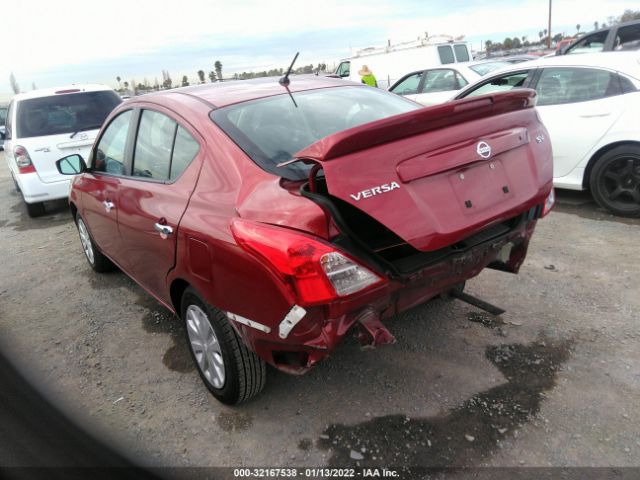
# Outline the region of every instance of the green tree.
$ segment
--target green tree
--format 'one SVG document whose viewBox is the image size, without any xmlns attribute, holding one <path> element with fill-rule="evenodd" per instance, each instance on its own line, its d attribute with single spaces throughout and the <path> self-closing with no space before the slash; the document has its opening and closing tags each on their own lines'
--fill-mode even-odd
<svg viewBox="0 0 640 480">
<path fill-rule="evenodd" d="M 540 41 L 541 42 L 542 42 L 542 38 L 544 34 L 543 31 L 539 31 L 538 33 Z"/>
<path fill-rule="evenodd" d="M 188 78 L 185 74 L 182 78 L 182 86 L 185 87 L 190 85 L 188 79 Z"/>
<path fill-rule="evenodd" d="M 599 29 L 599 25 L 598 21 L 595 21 L 594 24 L 594 30 L 598 30 Z"/>
<path fill-rule="evenodd" d="M 116 79 L 118 83 L 119 91 L 121 88 L 121 77 L 119 76 L 117 76 Z"/>
<path fill-rule="evenodd" d="M 202 70 L 198 70 L 197 74 L 200 82 L 201 84 L 205 83 L 205 72 Z"/>
<path fill-rule="evenodd" d="M 556 43 L 560 42 L 562 40 L 563 36 L 561 33 L 557 33 L 552 39 L 553 42 Z"/>
<path fill-rule="evenodd" d="M 636 10 L 626 9 L 619 19 L 619 22 L 625 22 L 635 20 L 640 20 L 640 10 Z"/>
<path fill-rule="evenodd" d="M 505 49 L 509 49 L 513 48 L 513 40 L 509 37 L 508 37 L 504 39 L 503 44 L 503 45 Z"/>
<path fill-rule="evenodd" d="M 20 88 L 18 83 L 13 72 L 11 72 L 9 77 L 10 85 L 14 94 L 16 94 L 20 93 Z"/>
<path fill-rule="evenodd" d="M 162 86 L 167 89 L 173 88 L 172 87 L 172 80 L 168 71 L 164 70 L 162 70 L 163 81 Z"/>
<path fill-rule="evenodd" d="M 125 90 L 128 90 L 129 84 L 126 80 L 124 83 L 124 86 Z"/>
<path fill-rule="evenodd" d="M 489 54 L 492 50 L 493 46 L 493 42 L 491 40 L 487 40 L 486 42 L 485 40 L 485 49 L 487 54 Z"/>
<path fill-rule="evenodd" d="M 216 75 L 214 71 L 211 71 L 208 73 L 208 77 L 211 83 L 215 82 L 216 78 Z"/>
<path fill-rule="evenodd" d="M 581 25 L 579 24 L 577 24 L 576 27 L 576 34 L 579 33 Z"/>
<path fill-rule="evenodd" d="M 222 65 L 220 61 L 218 59 L 214 64 L 216 75 L 218 81 L 222 81 L 223 80 L 222 69 Z"/>
</svg>

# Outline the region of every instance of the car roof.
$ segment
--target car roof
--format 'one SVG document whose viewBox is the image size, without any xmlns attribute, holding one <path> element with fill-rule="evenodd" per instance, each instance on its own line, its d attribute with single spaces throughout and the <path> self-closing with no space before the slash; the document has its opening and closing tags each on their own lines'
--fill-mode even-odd
<svg viewBox="0 0 640 480">
<path fill-rule="evenodd" d="M 279 84 L 279 77 L 269 77 L 246 80 L 233 80 L 186 87 L 151 93 L 144 95 L 145 100 L 153 100 L 165 95 L 183 94 L 195 97 L 215 108 L 223 107 L 234 104 L 271 96 L 284 94 L 288 91 L 292 93 L 317 89 L 350 86 L 363 86 L 362 84 L 338 78 L 312 75 L 293 75 L 289 77 L 290 81 L 288 88 Z"/>
<path fill-rule="evenodd" d="M 561 55 L 541 58 L 536 60 L 514 64 L 508 67 L 491 72 L 490 76 L 508 72 L 521 70 L 533 67 L 560 67 L 564 66 L 599 67 L 621 72 L 640 80 L 640 52 L 634 51 L 629 52 L 607 52 Z"/>
<path fill-rule="evenodd" d="M 63 86 L 50 88 L 39 89 L 17 94 L 13 98 L 14 101 L 19 101 L 27 99 L 38 98 L 52 96 L 59 94 L 67 94 L 97 91 L 109 91 L 113 89 L 107 85 L 99 84 L 71 84 Z"/>
</svg>

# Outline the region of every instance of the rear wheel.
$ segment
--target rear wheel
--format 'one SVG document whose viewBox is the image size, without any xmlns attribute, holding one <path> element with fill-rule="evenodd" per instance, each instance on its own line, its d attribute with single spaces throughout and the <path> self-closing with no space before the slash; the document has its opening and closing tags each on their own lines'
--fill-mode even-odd
<svg viewBox="0 0 640 480">
<path fill-rule="evenodd" d="M 114 269 L 114 264 L 98 250 L 89 233 L 81 216 L 77 214 L 76 222 L 80 239 L 85 256 L 92 269 L 100 273 L 110 271 Z"/>
<path fill-rule="evenodd" d="M 593 196 L 599 205 L 617 215 L 635 217 L 640 216 L 640 147 L 635 145 L 624 145 L 615 148 L 601 156 L 597 161 L 591 173 L 590 180 L 590 189 Z"/>
<path fill-rule="evenodd" d="M 28 216 L 33 218 L 38 217 L 44 215 L 45 211 L 44 203 L 40 202 L 33 203 L 29 203 L 25 202 L 25 204 Z"/>
<path fill-rule="evenodd" d="M 181 304 L 181 312 L 185 325 L 189 348 L 199 373 L 206 386 L 219 401 L 230 405 L 244 402 L 261 392 L 264 387 L 266 378 L 266 364 L 257 355 L 248 349 L 229 322 L 224 312 L 208 304 L 193 288 L 189 287 L 184 292 Z"/>
</svg>

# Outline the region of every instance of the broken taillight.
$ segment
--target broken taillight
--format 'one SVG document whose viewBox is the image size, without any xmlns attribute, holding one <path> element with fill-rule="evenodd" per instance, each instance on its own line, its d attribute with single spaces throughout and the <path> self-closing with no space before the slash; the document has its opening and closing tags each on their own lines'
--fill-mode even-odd
<svg viewBox="0 0 640 480">
<path fill-rule="evenodd" d="M 32 173 L 36 172 L 35 166 L 34 166 L 26 149 L 22 146 L 16 145 L 13 152 L 15 161 L 18 168 L 19 173 L 22 174 Z"/>
<path fill-rule="evenodd" d="M 384 279 L 345 254 L 336 250 L 333 246 L 311 236 L 283 228 L 260 224 L 235 218 L 231 225 L 232 234 L 240 246 L 268 263 L 283 279 L 291 284 L 296 294 L 298 304 L 304 306 L 315 305 L 328 302 L 337 298 L 348 296 L 384 282 Z"/>
</svg>

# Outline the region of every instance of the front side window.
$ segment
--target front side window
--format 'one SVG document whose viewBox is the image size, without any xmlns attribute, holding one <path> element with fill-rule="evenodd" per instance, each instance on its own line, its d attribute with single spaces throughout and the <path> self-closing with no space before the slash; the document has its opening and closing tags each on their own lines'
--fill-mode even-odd
<svg viewBox="0 0 640 480">
<path fill-rule="evenodd" d="M 143 110 L 141 116 L 135 144 L 132 174 L 134 176 L 165 180 L 169 178 L 171 158 L 177 123 L 165 115 L 151 110 Z"/>
<path fill-rule="evenodd" d="M 470 58 L 467 46 L 463 44 L 456 44 L 455 46 L 454 44 L 454 49 L 455 55 L 457 62 L 464 62 L 469 61 Z"/>
<path fill-rule="evenodd" d="M 342 62 L 339 66 L 336 72 L 337 75 L 341 77 L 348 77 L 350 74 L 350 62 Z"/>
<path fill-rule="evenodd" d="M 458 90 L 459 88 L 458 80 L 455 71 L 450 69 L 439 69 L 435 70 L 427 71 L 422 89 L 422 93 L 432 93 L 437 92 Z"/>
<path fill-rule="evenodd" d="M 292 159 L 295 153 L 331 134 L 370 122 L 421 108 L 418 104 L 387 91 L 356 86 L 345 86 L 292 93 L 295 104 L 287 93 L 216 109 L 209 116 L 258 166 L 271 173 L 292 180 L 301 180 L 306 178 L 310 167 L 300 161 L 282 166 L 277 165 Z"/>
<path fill-rule="evenodd" d="M 474 89 L 464 94 L 464 97 L 472 97 L 492 93 L 509 91 L 515 88 L 519 88 L 523 87 L 530 71 L 523 71 L 521 72 L 516 72 L 503 75 L 484 82 Z"/>
<path fill-rule="evenodd" d="M 618 76 L 614 73 L 604 70 L 588 68 L 544 68 L 536 87 L 538 95 L 537 106 L 563 104 L 581 102 L 600 99 L 622 93 Z"/>
<path fill-rule="evenodd" d="M 608 31 L 603 31 L 597 33 L 585 36 L 565 51 L 565 54 L 592 53 L 603 51 Z"/>
<path fill-rule="evenodd" d="M 446 45 L 444 46 L 439 46 L 438 49 L 439 56 L 441 64 L 446 64 L 455 63 L 454 53 L 450 45 Z"/>
<path fill-rule="evenodd" d="M 102 172 L 119 175 L 124 175 L 124 168 L 127 138 L 132 114 L 131 109 L 117 116 L 109 125 L 102 136 L 97 146 L 92 170 L 98 172 Z"/>
<path fill-rule="evenodd" d="M 424 72 L 419 72 L 410 75 L 406 77 L 393 87 L 390 91 L 399 95 L 405 95 L 418 94 L 418 89 Z"/>
<path fill-rule="evenodd" d="M 78 132 L 81 131 L 99 129 L 108 115 L 121 101 L 120 97 L 114 91 L 101 91 L 61 94 L 51 96 L 20 100 L 17 110 L 17 125 L 16 138 L 22 138 L 35 137 Z"/>
</svg>

